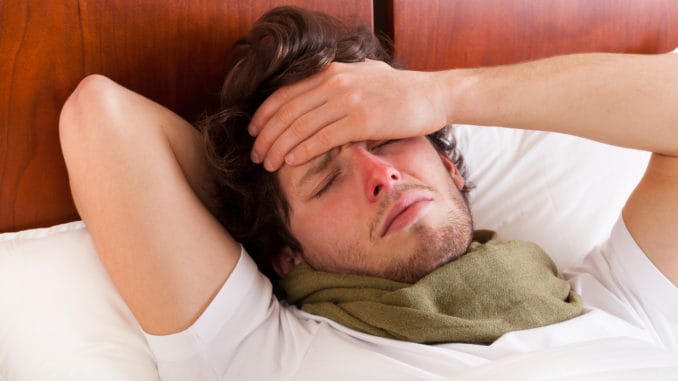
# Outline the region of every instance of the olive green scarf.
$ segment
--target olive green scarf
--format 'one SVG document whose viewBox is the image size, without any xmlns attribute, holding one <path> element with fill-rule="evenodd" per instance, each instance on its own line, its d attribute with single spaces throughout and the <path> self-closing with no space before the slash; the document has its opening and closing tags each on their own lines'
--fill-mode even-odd
<svg viewBox="0 0 678 381">
<path fill-rule="evenodd" d="M 298 265 L 281 281 L 289 302 L 310 313 L 326 317 L 353 329 L 378 336 L 420 343 L 447 343 L 454 342 L 489 344 L 506 332 L 539 327 L 567 320 L 579 315 L 582 310 L 580 296 L 570 289 L 569 283 L 559 277 L 554 262 L 536 245 L 528 242 L 514 241 L 503 243 L 497 243 L 492 232 L 480 231 L 473 237 L 481 242 L 473 242 L 467 254 L 437 269 L 412 285 L 375 277 L 335 274 L 312 270 L 305 262 Z"/>
</svg>

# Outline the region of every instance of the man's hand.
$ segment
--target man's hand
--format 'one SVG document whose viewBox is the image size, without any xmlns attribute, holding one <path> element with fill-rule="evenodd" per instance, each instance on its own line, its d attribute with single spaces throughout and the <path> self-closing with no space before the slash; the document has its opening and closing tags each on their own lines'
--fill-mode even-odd
<svg viewBox="0 0 678 381">
<path fill-rule="evenodd" d="M 450 88 L 443 89 L 433 73 L 397 70 L 382 62 L 368 60 L 360 63 L 333 63 L 325 70 L 301 82 L 279 89 L 264 102 L 254 115 L 249 128 L 250 135 L 257 136 L 252 153 L 252 160 L 258 163 L 263 162 L 266 169 L 272 171 L 279 169 L 285 161 L 288 165 L 299 165 L 337 146 L 356 141 L 402 138 L 426 135 L 439 129 L 448 123 L 449 112 L 446 108 L 449 103 Z"/>
</svg>

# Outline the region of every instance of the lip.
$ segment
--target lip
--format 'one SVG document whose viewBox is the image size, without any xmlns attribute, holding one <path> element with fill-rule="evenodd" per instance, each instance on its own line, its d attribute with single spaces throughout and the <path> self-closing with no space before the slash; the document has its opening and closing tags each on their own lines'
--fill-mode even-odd
<svg viewBox="0 0 678 381">
<path fill-rule="evenodd" d="M 381 237 L 383 237 L 393 232 L 404 228 L 415 222 L 424 211 L 432 199 L 430 196 L 423 194 L 410 194 L 403 197 L 395 203 L 387 215 L 382 226 Z"/>
</svg>

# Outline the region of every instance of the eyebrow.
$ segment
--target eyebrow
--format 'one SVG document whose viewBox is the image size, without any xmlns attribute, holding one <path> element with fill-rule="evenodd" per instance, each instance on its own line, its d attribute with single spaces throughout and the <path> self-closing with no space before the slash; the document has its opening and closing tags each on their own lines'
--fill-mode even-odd
<svg viewBox="0 0 678 381">
<path fill-rule="evenodd" d="M 304 185 L 314 176 L 324 171 L 336 155 L 336 149 L 333 149 L 315 159 L 315 163 L 309 168 L 301 178 L 297 184 L 297 188 L 300 188 Z"/>
</svg>

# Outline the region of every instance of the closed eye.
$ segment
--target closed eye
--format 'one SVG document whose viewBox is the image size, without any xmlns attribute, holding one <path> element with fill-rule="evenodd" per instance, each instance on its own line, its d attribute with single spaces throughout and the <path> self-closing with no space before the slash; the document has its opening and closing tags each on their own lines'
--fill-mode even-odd
<svg viewBox="0 0 678 381">
<path fill-rule="evenodd" d="M 334 170 L 336 171 L 331 172 L 329 176 L 324 180 L 323 184 L 319 190 L 315 193 L 313 197 L 316 198 L 320 198 L 335 182 L 338 177 L 339 177 L 340 173 L 338 170 Z"/>
<path fill-rule="evenodd" d="M 371 151 L 376 150 L 380 148 L 384 147 L 388 145 L 396 142 L 400 140 L 401 139 L 389 139 L 387 140 L 379 141 L 374 145 L 371 147 L 370 148 Z"/>
</svg>

